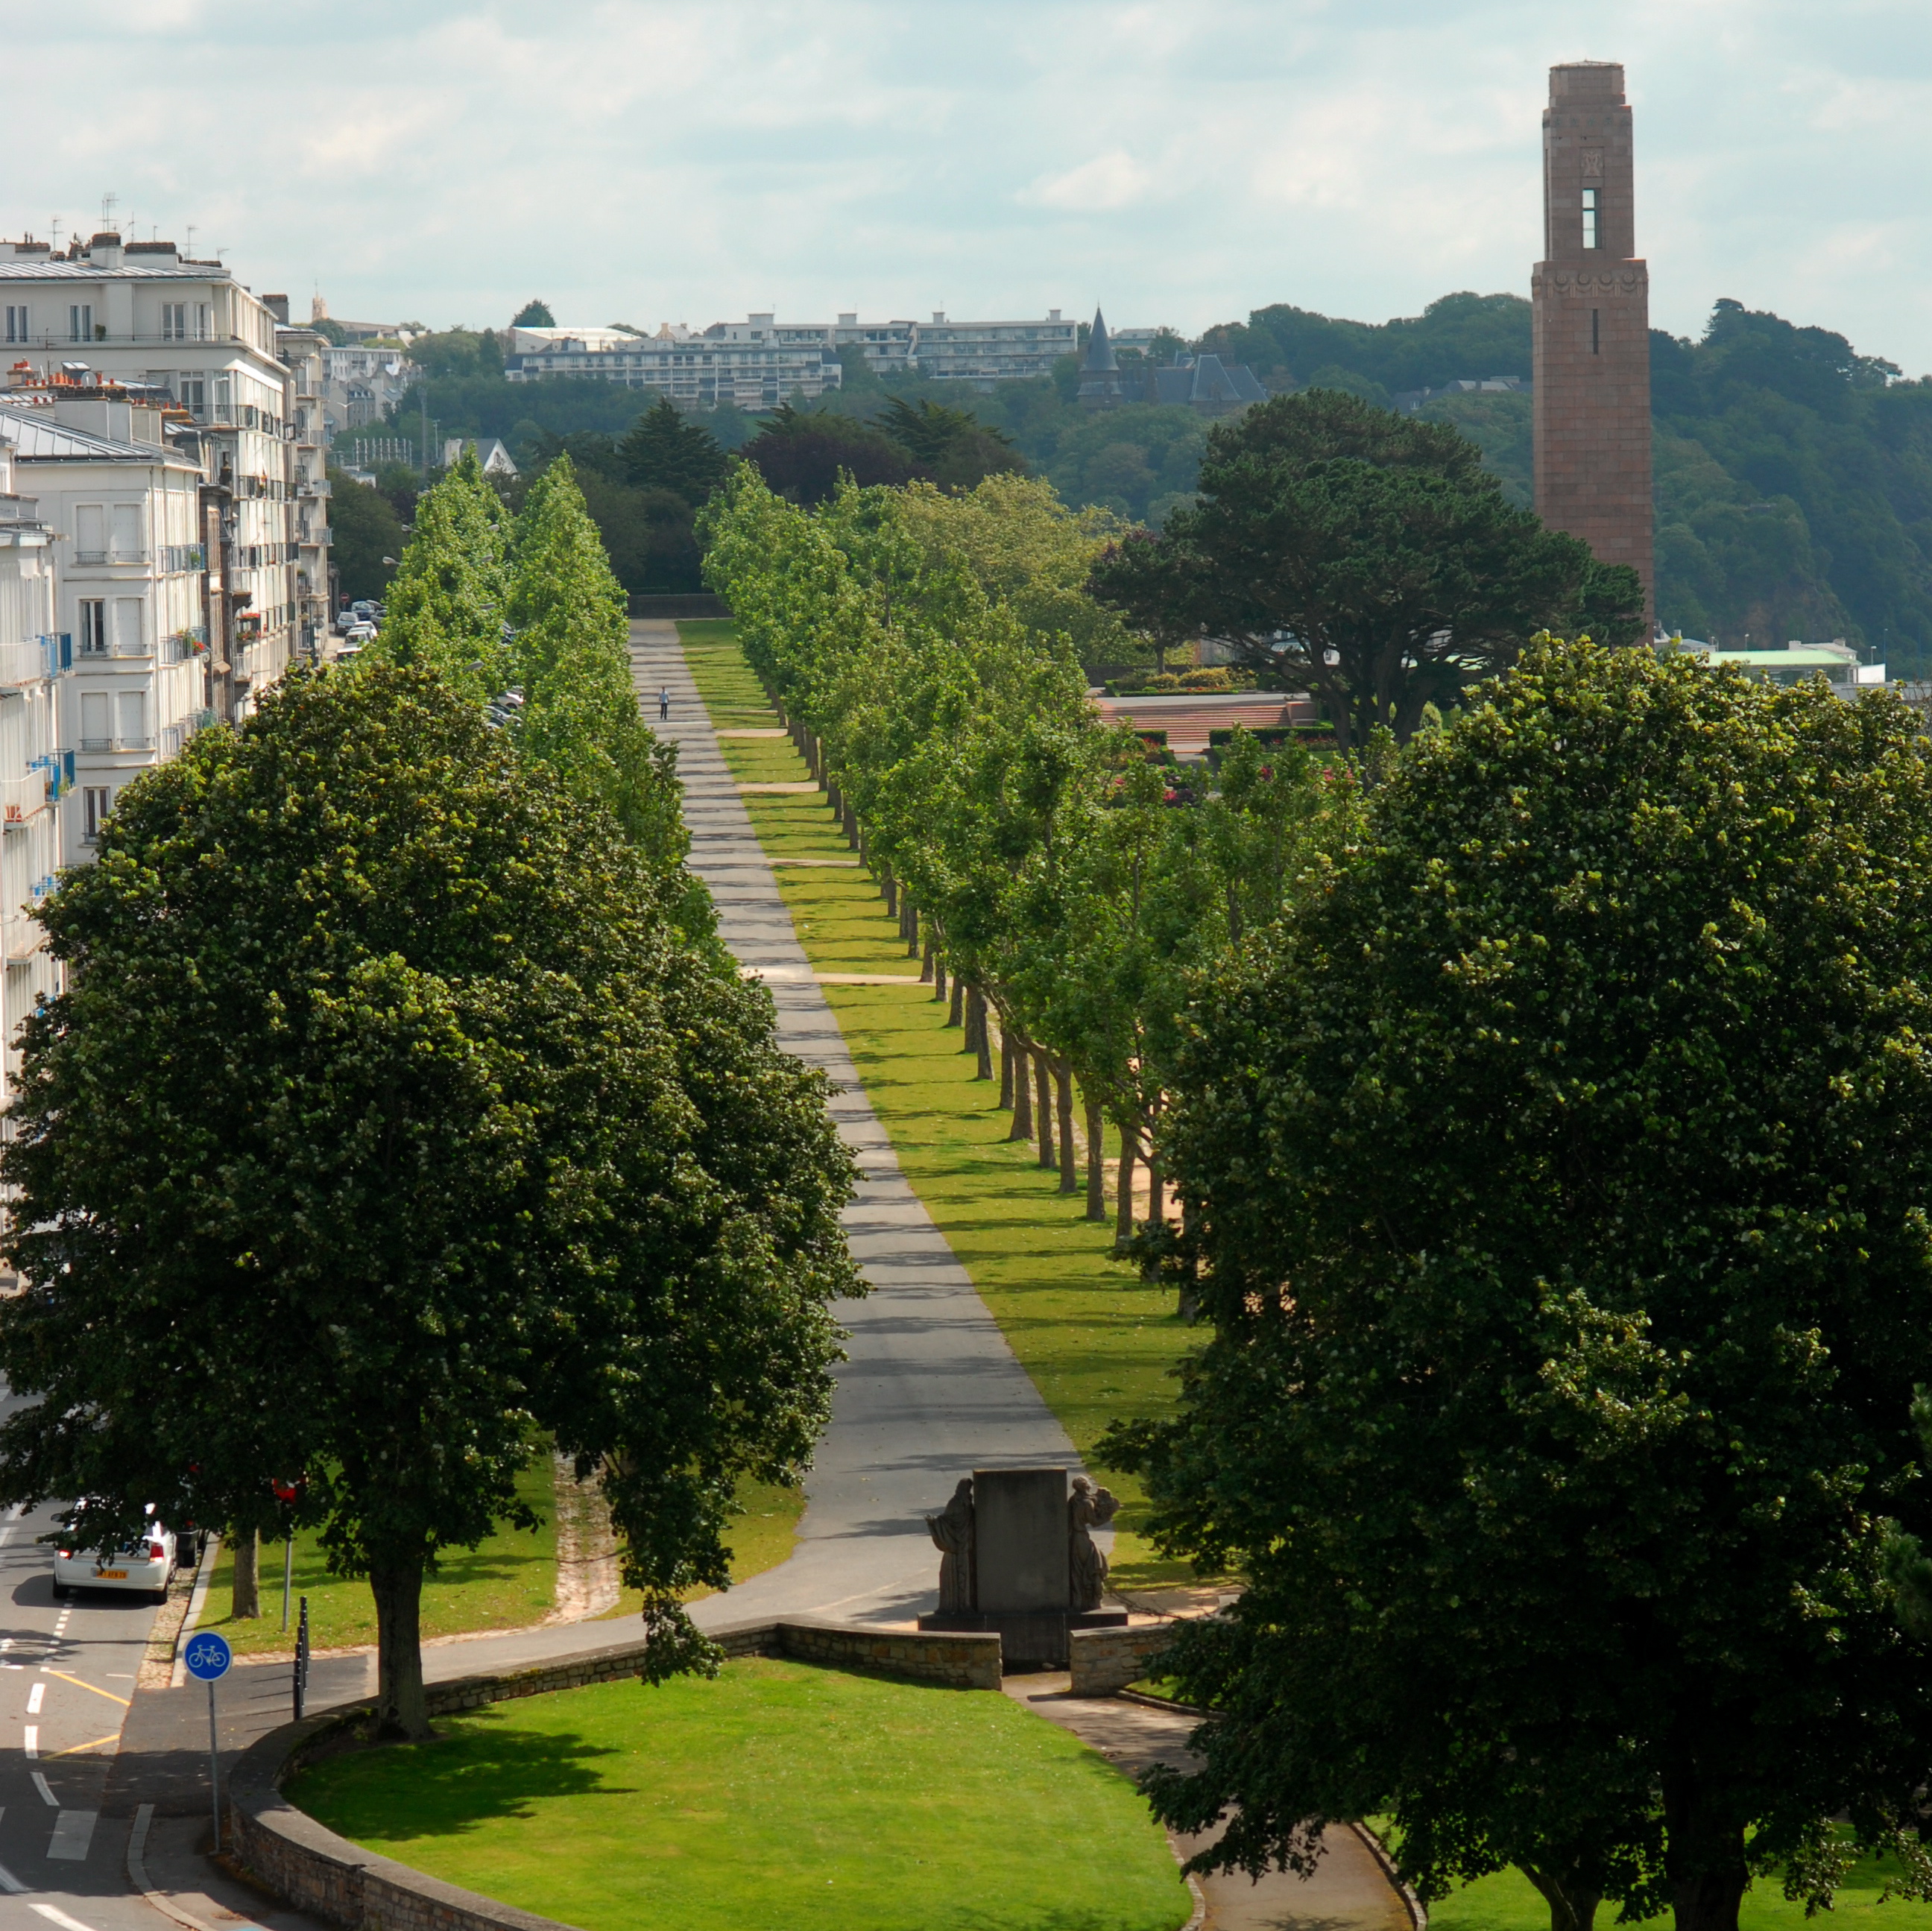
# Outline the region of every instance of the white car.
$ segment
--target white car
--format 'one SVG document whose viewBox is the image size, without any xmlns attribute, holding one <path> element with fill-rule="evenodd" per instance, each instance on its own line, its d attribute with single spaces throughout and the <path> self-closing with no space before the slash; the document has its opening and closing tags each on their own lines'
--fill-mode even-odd
<svg viewBox="0 0 1932 1931">
<path fill-rule="evenodd" d="M 60 1598 L 76 1588 L 148 1592 L 164 1600 L 176 1564 L 176 1537 L 158 1520 L 152 1504 L 146 1511 L 148 1519 L 142 1539 L 103 1559 L 98 1550 L 57 1547 L 53 1564 L 53 1594 Z"/>
</svg>

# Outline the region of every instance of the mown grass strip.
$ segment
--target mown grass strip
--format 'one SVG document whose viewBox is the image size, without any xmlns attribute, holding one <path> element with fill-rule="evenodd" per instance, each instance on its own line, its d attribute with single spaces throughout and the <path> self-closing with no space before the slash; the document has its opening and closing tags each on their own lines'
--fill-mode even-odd
<svg viewBox="0 0 1932 1931">
<path fill-rule="evenodd" d="M 654 1688 L 628 1681 L 538 1697 L 440 1722 L 438 1741 L 338 1756 L 305 1771 L 288 1789 L 291 1801 L 353 1841 L 439 1877 L 589 1931 L 735 1931 L 754 1925 L 807 1931 L 1173 1931 L 1188 1918 L 1190 1899 L 1166 1842 L 1130 1783 L 1074 1738 L 998 1693 L 957 1692 L 772 1660 L 733 1663 L 716 1681 L 682 1678 Z"/>
<path fill-rule="evenodd" d="M 997 1084 L 973 1079 L 973 1061 L 928 987 L 829 986 L 822 988 L 908 1178 L 964 1267 L 1022 1363 L 1086 1462 L 1097 1468 L 1096 1442 L 1113 1420 L 1162 1411 L 1173 1399 L 1170 1370 L 1192 1340 L 1167 1289 L 1148 1285 L 1112 1256 L 1112 1226 L 1084 1221 L 1082 1196 L 1060 1195 L 1056 1174 L 1037 1167 L 1031 1150 L 1005 1140 L 1010 1117 L 998 1108 Z M 816 867 L 778 869 L 778 888 L 811 963 L 820 972 L 916 972 L 868 873 Z M 734 640 L 680 625 L 692 670 L 713 722 L 772 722 L 775 716 Z M 850 850 L 823 796 L 750 795 L 743 801 L 767 856 L 848 856 Z M 1160 1559 L 1143 1535 L 1144 1496 L 1133 1479 L 1108 1471 L 1108 1483 L 1123 1498 L 1114 1566 L 1115 1580 L 1130 1588 L 1191 1581 L 1188 1566 Z M 720 747 L 735 778 L 772 779 L 808 775 L 794 748 L 785 740 L 726 740 Z"/>
</svg>

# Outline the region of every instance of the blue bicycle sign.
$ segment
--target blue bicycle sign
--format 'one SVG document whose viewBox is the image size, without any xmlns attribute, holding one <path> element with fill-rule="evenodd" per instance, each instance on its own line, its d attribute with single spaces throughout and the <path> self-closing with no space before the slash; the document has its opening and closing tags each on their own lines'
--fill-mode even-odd
<svg viewBox="0 0 1932 1931">
<path fill-rule="evenodd" d="M 196 1635 L 190 1642 L 183 1657 L 188 1673 L 199 1681 L 212 1683 L 226 1675 L 232 1665 L 232 1653 L 226 1640 L 218 1634 L 210 1632 Z"/>
</svg>

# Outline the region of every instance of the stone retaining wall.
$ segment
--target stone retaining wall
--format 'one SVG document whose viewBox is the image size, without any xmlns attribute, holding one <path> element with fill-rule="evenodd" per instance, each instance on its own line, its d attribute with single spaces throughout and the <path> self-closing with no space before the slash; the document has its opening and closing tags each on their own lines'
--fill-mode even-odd
<svg viewBox="0 0 1932 1931">
<path fill-rule="evenodd" d="M 369 1711 L 360 1703 L 279 1727 L 245 1752 L 228 1782 L 230 1837 L 242 1861 L 269 1888 L 294 1906 L 356 1931 L 569 1931 L 569 1928 L 445 1882 L 366 1851 L 328 1830 L 280 1795 L 280 1783 L 304 1763 L 346 1738 Z M 881 1630 L 805 1618 L 728 1626 L 709 1633 L 728 1656 L 779 1655 L 845 1668 L 868 1669 L 960 1688 L 1000 1689 L 1000 1647 L 998 1635 Z M 641 1672 L 645 1644 L 635 1640 L 526 1670 L 464 1678 L 428 1687 L 427 1701 L 431 1716 L 452 1714 L 500 1702 L 636 1676 Z"/>
<path fill-rule="evenodd" d="M 1170 1622 L 1072 1631 L 1070 1638 L 1071 1694 L 1078 1696 L 1102 1696 L 1113 1694 L 1148 1674 L 1148 1665 L 1171 1642 L 1173 1627 Z"/>
</svg>

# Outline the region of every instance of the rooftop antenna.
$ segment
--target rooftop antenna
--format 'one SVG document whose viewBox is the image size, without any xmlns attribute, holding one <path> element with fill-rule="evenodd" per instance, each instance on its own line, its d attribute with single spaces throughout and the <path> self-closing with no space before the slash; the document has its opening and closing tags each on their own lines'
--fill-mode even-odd
<svg viewBox="0 0 1932 1931">
<path fill-rule="evenodd" d="M 61 217 L 56 217 L 52 218 L 51 228 L 52 242 L 52 251 L 56 256 L 59 253 L 61 247 L 61 233 L 64 224 Z"/>
<path fill-rule="evenodd" d="M 101 203 L 103 228 L 112 231 L 114 211 L 119 198 L 115 193 L 104 193 Z"/>
<path fill-rule="evenodd" d="M 186 226 L 187 243 L 187 253 L 189 258 L 193 258 L 194 237 L 197 224 L 190 223 Z"/>
</svg>

